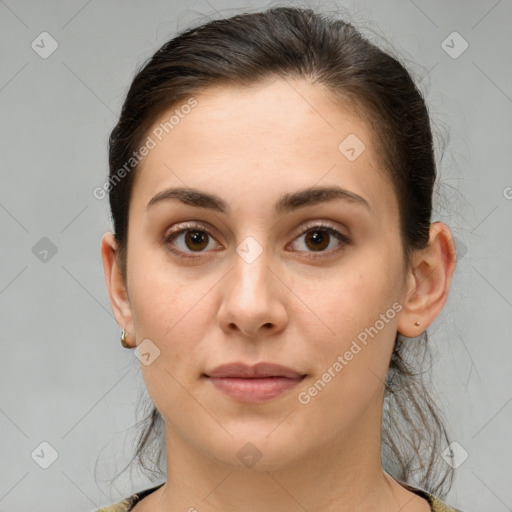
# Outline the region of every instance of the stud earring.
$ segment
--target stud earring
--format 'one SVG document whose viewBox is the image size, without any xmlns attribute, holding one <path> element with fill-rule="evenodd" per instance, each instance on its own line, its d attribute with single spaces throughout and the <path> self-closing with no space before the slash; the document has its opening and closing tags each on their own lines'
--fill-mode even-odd
<svg viewBox="0 0 512 512">
<path fill-rule="evenodd" d="M 415 324 L 415 326 L 419 326 L 422 324 L 418 321 L 416 321 Z"/>
</svg>

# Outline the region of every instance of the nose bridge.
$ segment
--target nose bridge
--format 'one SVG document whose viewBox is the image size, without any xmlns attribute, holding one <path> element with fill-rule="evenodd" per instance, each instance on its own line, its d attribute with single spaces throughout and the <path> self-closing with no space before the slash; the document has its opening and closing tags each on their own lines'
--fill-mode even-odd
<svg viewBox="0 0 512 512">
<path fill-rule="evenodd" d="M 222 300 L 218 314 L 218 319 L 222 329 L 230 333 L 235 327 L 243 334 L 250 337 L 257 336 L 260 331 L 275 334 L 285 328 L 287 324 L 287 317 L 286 306 L 280 302 L 280 295 L 284 291 L 279 289 L 280 285 L 272 269 L 275 265 L 272 256 L 274 252 L 266 247 L 269 235 L 256 230 L 254 236 L 246 235 L 236 247 L 233 256 L 233 266 L 226 277 L 229 281 L 222 293 Z M 272 330 L 267 329 L 272 326 Z"/>
<path fill-rule="evenodd" d="M 242 301 L 247 300 L 256 301 L 263 298 L 264 295 L 269 292 L 269 284 L 268 280 L 272 278 L 273 274 L 269 271 L 268 266 L 270 265 L 269 256 L 269 252 L 254 236 L 246 236 L 237 247 L 235 256 L 233 277 L 235 284 L 236 292 Z"/>
</svg>

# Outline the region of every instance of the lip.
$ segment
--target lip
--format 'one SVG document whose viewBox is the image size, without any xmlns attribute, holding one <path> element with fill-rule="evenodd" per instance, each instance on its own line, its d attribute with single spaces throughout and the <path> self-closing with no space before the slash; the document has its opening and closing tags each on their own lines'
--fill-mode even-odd
<svg viewBox="0 0 512 512">
<path fill-rule="evenodd" d="M 301 378 L 303 375 L 292 369 L 275 363 L 261 362 L 252 366 L 239 362 L 234 362 L 221 365 L 210 371 L 206 372 L 207 377 L 234 378 L 255 378 L 278 377 L 283 377 L 291 379 Z"/>
<path fill-rule="evenodd" d="M 262 362 L 252 366 L 237 362 L 222 365 L 208 372 L 204 375 L 214 386 L 218 390 L 235 400 L 247 403 L 260 403 L 277 397 L 299 384 L 306 375 L 301 374 L 290 368 L 278 364 Z"/>
</svg>

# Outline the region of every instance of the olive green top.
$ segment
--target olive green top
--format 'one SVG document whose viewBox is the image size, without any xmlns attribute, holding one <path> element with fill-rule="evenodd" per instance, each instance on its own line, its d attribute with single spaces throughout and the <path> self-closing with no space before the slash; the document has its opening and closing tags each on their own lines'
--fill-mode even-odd
<svg viewBox="0 0 512 512">
<path fill-rule="evenodd" d="M 120 502 L 97 510 L 96 512 L 128 512 L 132 510 L 136 504 L 144 498 L 164 485 L 163 483 L 156 486 L 136 493 L 126 498 Z M 434 496 L 427 492 L 418 488 L 400 482 L 400 484 L 410 491 L 424 498 L 429 502 L 432 512 L 461 512 L 460 510 L 449 506 L 442 502 Z"/>
</svg>

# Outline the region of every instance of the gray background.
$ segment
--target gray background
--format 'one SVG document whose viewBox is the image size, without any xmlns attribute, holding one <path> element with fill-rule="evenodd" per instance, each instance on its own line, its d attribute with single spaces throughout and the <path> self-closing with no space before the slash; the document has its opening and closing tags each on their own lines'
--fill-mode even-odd
<svg viewBox="0 0 512 512">
<path fill-rule="evenodd" d="M 139 473 L 126 473 L 109 486 L 108 480 L 127 463 L 133 452 L 135 409 L 140 394 L 145 395 L 137 359 L 119 344 L 119 330 L 109 306 L 99 249 L 101 235 L 111 229 L 107 199 L 96 200 L 92 189 L 103 184 L 107 173 L 107 141 L 136 68 L 177 31 L 213 18 L 277 4 L 216 0 L 181 3 L 174 1 L 0 1 L 0 108 L 2 185 L 0 195 L 2 262 L 0 269 L 1 342 L 0 453 L 0 510 L 89 511 L 154 484 Z M 324 11 L 338 11 L 376 42 L 386 38 L 406 61 L 429 101 L 435 133 L 447 143 L 439 169 L 440 196 L 436 199 L 436 219 L 449 223 L 455 236 L 460 258 L 447 305 L 430 330 L 434 352 L 433 378 L 453 436 L 469 456 L 456 470 L 456 484 L 446 500 L 467 512 L 512 510 L 510 425 L 512 420 L 511 351 L 512 304 L 511 237 L 512 190 L 511 159 L 512 88 L 510 62 L 512 1 L 370 1 L 322 3 Z M 450 56 L 442 42 L 456 30 L 470 46 L 456 58 Z M 31 46 L 33 41 L 48 50 L 51 41 L 40 33 L 47 32 L 58 42 L 57 50 L 44 60 Z M 48 442 L 59 455 L 46 470 L 39 465 L 50 462 L 51 450 L 40 443 Z M 462 50 L 462 39 L 448 39 L 452 54 Z"/>
</svg>

